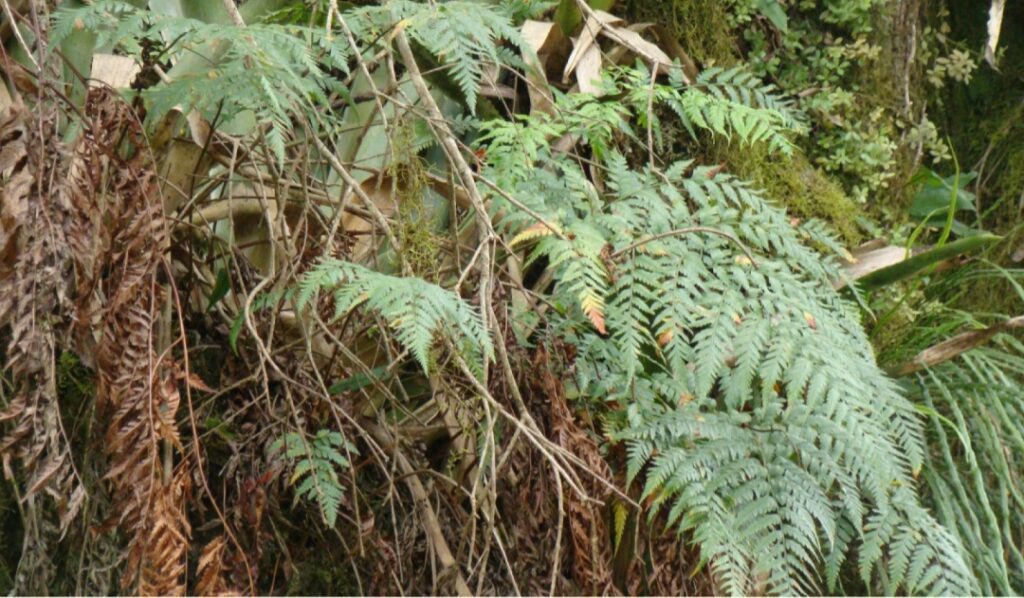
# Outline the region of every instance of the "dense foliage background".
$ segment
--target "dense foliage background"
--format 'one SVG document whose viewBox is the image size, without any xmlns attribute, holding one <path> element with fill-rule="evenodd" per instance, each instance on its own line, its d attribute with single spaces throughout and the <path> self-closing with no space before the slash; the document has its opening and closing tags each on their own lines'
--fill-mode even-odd
<svg viewBox="0 0 1024 598">
<path fill-rule="evenodd" d="M 1024 356 L 1019 331 L 1024 325 L 1024 4 L 959 0 L 304 0 L 0 0 L 0 462 L 0 590 L 21 594 L 1018 594 L 1024 591 Z"/>
</svg>

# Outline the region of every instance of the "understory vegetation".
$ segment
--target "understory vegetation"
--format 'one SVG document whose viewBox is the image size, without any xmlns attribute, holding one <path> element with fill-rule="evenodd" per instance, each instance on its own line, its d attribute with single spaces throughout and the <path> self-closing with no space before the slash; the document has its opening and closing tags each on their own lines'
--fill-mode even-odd
<svg viewBox="0 0 1024 598">
<path fill-rule="evenodd" d="M 0 0 L 0 464 L 0 591 L 17 594 L 264 595 L 762 595 L 1012 595 L 1024 593 L 1024 94 L 1024 5 L 1003 0 L 482 0 Z"/>
</svg>

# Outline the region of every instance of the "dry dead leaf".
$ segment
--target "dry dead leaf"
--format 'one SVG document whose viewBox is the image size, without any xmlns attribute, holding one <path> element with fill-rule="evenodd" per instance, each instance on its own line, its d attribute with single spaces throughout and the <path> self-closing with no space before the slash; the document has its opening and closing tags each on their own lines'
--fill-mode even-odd
<svg viewBox="0 0 1024 598">
<path fill-rule="evenodd" d="M 238 591 L 232 588 L 228 580 L 229 568 L 228 557 L 228 544 L 224 534 L 216 537 L 205 545 L 202 549 L 197 567 L 195 591 L 197 596 L 234 596 L 241 595 Z"/>
<path fill-rule="evenodd" d="M 901 262 L 907 258 L 906 248 L 897 246 L 888 245 L 851 256 L 852 261 L 843 268 L 845 278 L 835 281 L 834 286 L 837 290 L 845 287 L 848 280 L 857 280 L 874 272 Z"/>
<path fill-rule="evenodd" d="M 605 28 L 603 32 L 606 36 L 623 45 L 651 64 L 652 68 L 656 68 L 663 72 L 672 67 L 672 61 L 666 53 L 655 44 L 645 39 L 637 32 L 629 28 L 609 26 Z"/>
<path fill-rule="evenodd" d="M 211 159 L 209 151 L 204 151 L 203 147 L 189 141 L 175 138 L 170 138 L 168 144 L 159 164 L 161 191 L 161 195 L 164 201 L 164 208 L 166 213 L 173 213 L 187 203 L 197 183 L 194 177 L 196 173 L 205 172 L 204 167 L 208 170 Z"/>
<path fill-rule="evenodd" d="M 351 260 L 358 264 L 368 258 L 375 246 L 375 240 L 382 238 L 383 233 L 376 231 L 376 237 L 374 232 L 377 227 L 369 218 L 365 218 L 347 211 L 342 217 L 342 226 L 347 234 L 354 236 L 355 240 L 351 250 Z M 393 181 L 390 177 L 372 177 L 362 183 L 362 190 L 384 216 L 391 216 L 395 210 L 395 203 L 391 193 Z"/>
<path fill-rule="evenodd" d="M 115 89 L 128 88 L 142 68 L 130 57 L 108 54 L 97 54 L 93 55 L 90 86 L 107 85 Z"/>
<path fill-rule="evenodd" d="M 998 46 L 1006 0 L 993 0 L 990 8 L 987 26 L 988 37 L 985 50 L 985 60 L 994 68 L 996 68 L 996 59 L 995 54 Z"/>
<path fill-rule="evenodd" d="M 601 51 L 598 45 L 593 44 L 583 53 L 575 70 L 579 92 L 592 94 L 596 96 L 600 96 L 603 88 L 600 84 L 601 78 L 602 58 Z"/>
<path fill-rule="evenodd" d="M 632 52 L 650 64 L 651 68 L 663 73 L 673 67 L 673 61 L 659 46 L 643 38 L 638 32 L 650 26 L 646 24 L 635 25 L 627 27 L 618 26 L 624 21 L 602 10 L 594 10 L 587 19 L 579 37 L 575 41 L 574 49 L 567 62 L 563 76 L 563 82 L 568 83 L 570 75 L 575 71 L 581 91 L 593 90 L 594 71 L 600 72 L 601 60 L 600 49 L 596 42 L 597 36 L 602 35 L 612 40 L 623 48 Z"/>
<path fill-rule="evenodd" d="M 553 111 L 554 101 L 546 74 L 548 57 L 564 39 L 560 29 L 555 23 L 527 20 L 523 25 L 521 31 L 528 51 L 524 51 L 523 58 L 527 66 L 525 73 L 528 92 L 531 104 L 531 113 L 543 112 L 548 114 Z"/>
<path fill-rule="evenodd" d="M 553 53 L 565 39 L 561 31 L 555 23 L 544 21 L 526 20 L 521 29 L 522 36 L 527 45 L 537 56 Z"/>
<path fill-rule="evenodd" d="M 563 83 L 568 83 L 572 74 L 576 69 L 588 49 L 595 46 L 597 38 L 604 28 L 622 22 L 620 18 L 603 11 L 595 11 L 593 16 L 588 17 L 580 34 L 574 41 L 574 48 L 567 61 L 563 75 Z"/>
</svg>

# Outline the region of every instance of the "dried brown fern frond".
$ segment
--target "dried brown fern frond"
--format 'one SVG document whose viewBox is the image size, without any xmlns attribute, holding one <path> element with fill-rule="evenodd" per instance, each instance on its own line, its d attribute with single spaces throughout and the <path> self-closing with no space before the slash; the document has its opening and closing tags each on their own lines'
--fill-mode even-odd
<svg viewBox="0 0 1024 598">
<path fill-rule="evenodd" d="M 12 106 L 0 123 L 0 327 L 7 339 L 4 367 L 15 387 L 9 402 L 0 413 L 0 423 L 9 426 L 0 443 L 5 477 L 24 480 L 21 499 L 26 505 L 26 528 L 25 548 L 16 583 L 20 592 L 45 592 L 50 567 L 46 545 L 65 530 L 84 502 L 85 491 L 72 464 L 61 421 L 56 389 L 55 334 L 65 326 L 62 310 L 70 277 L 70 256 L 64 238 L 64 228 L 73 217 L 47 185 L 60 174 L 62 153 L 55 136 L 55 115 L 34 115 L 22 106 Z M 59 526 L 46 525 L 37 496 L 45 494 L 51 496 L 58 511 Z"/>
<path fill-rule="evenodd" d="M 225 535 L 219 535 L 205 545 L 201 551 L 198 563 L 195 590 L 195 594 L 199 596 L 235 596 L 241 594 L 236 590 L 232 589 L 228 578 L 230 566 L 228 559 L 228 541 Z"/>
<path fill-rule="evenodd" d="M 104 446 L 110 463 L 105 478 L 114 487 L 116 523 L 128 537 L 128 564 L 121 581 L 125 590 L 136 584 L 141 594 L 184 594 L 190 529 L 183 504 L 187 489 L 184 473 L 174 474 L 174 450 L 182 448 L 175 419 L 179 406 L 178 369 L 170 354 L 171 345 L 167 291 L 158 279 L 168 247 L 167 228 L 156 189 L 152 159 L 140 150 L 124 158 L 126 141 L 136 148 L 146 147 L 135 111 L 107 89 L 95 88 L 89 91 L 83 134 L 77 143 L 64 196 L 90 217 L 71 236 L 79 274 L 78 323 L 86 328 L 80 336 L 85 353 L 95 341 L 95 366 L 98 373 L 97 400 L 100 411 L 109 417 Z M 89 222 L 97 226 L 91 236 Z"/>
<path fill-rule="evenodd" d="M 612 590 L 612 572 L 609 564 L 612 559 L 611 537 L 602 505 L 594 501 L 583 500 L 578 494 L 569 489 L 563 490 L 571 551 L 566 555 L 572 579 L 580 590 L 595 595 L 606 594 Z M 611 470 L 601 454 L 597 443 L 577 421 L 567 403 L 560 383 L 553 372 L 553 364 L 544 349 L 538 349 L 533 356 L 533 377 L 531 381 L 534 393 L 547 404 L 548 412 L 544 420 L 548 422 L 553 441 L 581 459 L 592 473 L 606 480 L 612 480 Z M 604 498 L 608 493 L 607 488 L 589 477 L 587 490 L 592 498 Z"/>
<path fill-rule="evenodd" d="M 148 529 L 140 530 L 141 541 L 136 544 L 142 549 L 139 560 L 139 596 L 152 596 L 185 595 L 184 577 L 189 541 L 190 526 L 185 516 L 184 504 L 189 493 L 188 471 L 181 467 L 169 482 L 160 486 L 154 496 L 150 496 L 150 518 L 147 523 Z"/>
</svg>

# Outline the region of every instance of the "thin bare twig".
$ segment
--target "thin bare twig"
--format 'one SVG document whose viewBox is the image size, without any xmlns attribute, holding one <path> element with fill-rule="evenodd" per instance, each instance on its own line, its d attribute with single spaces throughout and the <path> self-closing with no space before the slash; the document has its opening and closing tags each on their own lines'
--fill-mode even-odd
<svg viewBox="0 0 1024 598">
<path fill-rule="evenodd" d="M 408 41 L 403 31 L 398 31 L 394 38 L 408 73 L 420 99 L 431 117 L 428 121 L 442 145 L 448 158 L 455 167 L 475 211 L 479 231 L 482 236 L 481 244 L 485 246 L 480 257 L 480 267 L 479 301 L 485 328 L 491 328 L 490 307 L 493 289 L 490 244 L 496 236 L 489 218 L 483 198 L 477 186 L 474 173 L 460 151 L 455 137 L 421 73 Z M 484 366 L 484 375 L 486 379 L 488 365 L 485 361 Z"/>
<path fill-rule="evenodd" d="M 459 596 L 473 596 L 468 586 L 445 538 L 424 486 L 409 461 L 399 449 L 397 443 L 384 428 L 376 425 L 369 425 L 368 430 L 381 445 L 393 447 L 393 454 L 398 467 L 403 473 L 403 480 L 409 490 L 424 521 L 423 527 L 443 569 L 443 573 L 454 572 L 455 578 L 455 589 Z"/>
<path fill-rule="evenodd" d="M 738 246 L 752 263 L 756 265 L 756 261 L 754 256 L 748 248 L 737 238 L 733 235 L 724 231 L 710 227 L 700 226 L 692 226 L 672 230 L 642 239 L 614 252 L 611 256 L 613 260 L 638 248 L 651 242 L 670 237 L 700 232 L 716 235 L 725 238 Z"/>
<path fill-rule="evenodd" d="M 235 0 L 222 0 L 222 3 L 230 18 L 233 24 L 240 27 L 244 27 L 245 23 L 234 1 Z"/>
</svg>

